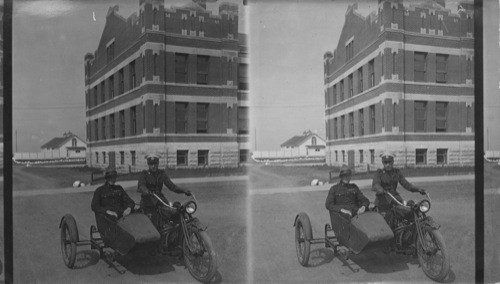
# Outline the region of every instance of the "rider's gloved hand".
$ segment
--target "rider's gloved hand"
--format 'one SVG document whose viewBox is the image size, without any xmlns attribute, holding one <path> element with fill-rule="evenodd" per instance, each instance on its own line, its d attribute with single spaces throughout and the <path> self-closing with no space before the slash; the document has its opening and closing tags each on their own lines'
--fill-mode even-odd
<svg viewBox="0 0 500 284">
<path fill-rule="evenodd" d="M 129 207 L 126 209 L 125 209 L 122 215 L 125 216 L 129 215 L 131 212 L 131 208 Z"/>
<path fill-rule="evenodd" d="M 185 190 L 184 193 L 186 196 L 191 196 L 192 194 L 190 190 Z"/>
<path fill-rule="evenodd" d="M 426 193 L 425 189 L 419 189 L 419 191 L 418 191 L 420 194 L 425 195 Z"/>
<path fill-rule="evenodd" d="M 116 216 L 114 217 L 118 218 L 118 216 L 116 212 L 109 210 L 107 210 L 106 213 L 107 214 L 111 216 Z"/>
<path fill-rule="evenodd" d="M 352 217 L 352 214 L 350 210 L 342 209 L 340 211 L 345 214 L 347 214 Z"/>
<path fill-rule="evenodd" d="M 358 215 L 365 212 L 366 208 L 365 206 L 361 206 L 358 210 L 357 213 Z"/>
</svg>

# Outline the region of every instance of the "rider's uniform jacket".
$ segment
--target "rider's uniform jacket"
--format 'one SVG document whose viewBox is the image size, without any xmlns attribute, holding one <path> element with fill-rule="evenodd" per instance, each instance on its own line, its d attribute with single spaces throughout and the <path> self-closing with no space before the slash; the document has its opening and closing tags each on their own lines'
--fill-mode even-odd
<svg viewBox="0 0 500 284">
<path fill-rule="evenodd" d="M 144 206 L 148 207 L 153 206 L 154 203 L 152 197 L 148 194 L 148 190 L 153 192 L 157 194 L 162 197 L 161 191 L 163 184 L 170 190 L 176 193 L 184 193 L 185 191 L 173 183 L 164 170 L 158 170 L 154 172 L 147 170 L 143 170 L 140 175 L 138 182 L 138 191 L 141 192 L 141 202 Z"/>
<path fill-rule="evenodd" d="M 120 185 L 110 185 L 107 181 L 105 184 L 97 188 L 94 193 L 91 205 L 92 210 L 97 213 L 104 213 L 108 210 L 115 212 L 120 216 L 123 212 L 123 211 L 129 207 L 132 209 L 135 205 L 135 203 L 128 195 Z"/>
<path fill-rule="evenodd" d="M 326 208 L 330 211 L 341 212 L 341 209 L 346 209 L 351 211 L 354 215 L 361 206 L 365 206 L 367 209 L 369 205 L 369 201 L 363 194 L 355 184 L 351 183 L 345 183 L 341 180 L 340 182 L 331 187 L 328 194 L 325 204 Z"/>
<path fill-rule="evenodd" d="M 399 182 L 406 190 L 413 192 L 419 191 L 419 188 L 408 182 L 399 169 L 393 168 L 390 172 L 383 169 L 378 169 L 375 174 L 373 178 L 372 185 L 372 190 L 376 192 L 376 197 L 375 204 L 379 206 L 382 205 L 386 205 L 390 204 L 391 200 L 389 196 L 384 195 L 384 191 L 387 191 L 393 195 L 397 199 L 402 202 L 403 200 L 399 194 L 396 190 Z"/>
</svg>

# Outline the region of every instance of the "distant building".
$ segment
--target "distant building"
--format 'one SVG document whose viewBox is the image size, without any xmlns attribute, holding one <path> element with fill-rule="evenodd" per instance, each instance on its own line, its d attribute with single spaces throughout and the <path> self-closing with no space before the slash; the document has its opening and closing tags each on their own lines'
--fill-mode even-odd
<svg viewBox="0 0 500 284">
<path fill-rule="evenodd" d="M 55 151 L 59 151 L 59 157 L 74 158 L 86 158 L 86 143 L 80 138 L 76 135 L 70 132 L 66 132 L 68 133 L 64 133 L 62 137 L 56 137 L 52 139 L 48 142 L 41 146 L 42 151 L 49 151 L 53 152 Z"/>
<path fill-rule="evenodd" d="M 85 54 L 85 81 L 87 137 L 88 146 L 87 159 L 88 166 L 105 168 L 111 166 L 121 170 L 140 170 L 147 167 L 144 157 L 147 153 L 154 152 L 161 155 L 160 167 L 182 168 L 193 167 L 236 167 L 247 159 L 249 146 L 248 129 L 248 56 L 246 35 L 238 33 L 238 5 L 226 3 L 219 4 L 219 16 L 207 10 L 204 1 L 189 2 L 184 7 L 165 7 L 164 0 L 139 0 L 139 16 L 136 12 L 126 19 L 118 14 L 118 6 L 109 8 L 106 23 L 96 52 Z"/>
<path fill-rule="evenodd" d="M 326 144 L 325 140 L 315 133 L 309 131 L 305 131 L 302 135 L 294 136 L 286 141 L 280 145 L 282 151 L 290 150 L 294 150 L 302 156 L 325 156 L 325 150 Z"/>
<path fill-rule="evenodd" d="M 326 160 L 329 165 L 347 164 L 356 167 L 380 166 L 379 153 L 389 149 L 397 154 L 395 164 L 413 167 L 426 166 L 457 166 L 474 165 L 474 37 L 473 33 L 474 13 L 471 5 L 459 2 L 460 11 L 453 12 L 445 8 L 445 1 L 413 1 L 408 5 L 401 0 L 384 1 L 379 0 L 378 10 L 365 17 L 358 13 L 356 4 L 349 6 L 345 16 L 345 23 L 336 50 L 324 54 L 325 114 L 327 140 Z"/>
</svg>

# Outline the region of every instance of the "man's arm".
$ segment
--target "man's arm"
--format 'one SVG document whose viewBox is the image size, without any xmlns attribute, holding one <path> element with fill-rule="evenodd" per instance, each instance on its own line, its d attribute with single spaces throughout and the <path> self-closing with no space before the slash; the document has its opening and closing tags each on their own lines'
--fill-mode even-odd
<svg viewBox="0 0 500 284">
<path fill-rule="evenodd" d="M 170 190 L 176 193 L 186 193 L 186 190 L 183 189 L 174 184 L 172 181 L 165 172 L 164 170 L 162 174 L 162 179 L 165 186 Z"/>
<path fill-rule="evenodd" d="M 105 214 L 106 212 L 106 208 L 105 208 L 100 205 L 100 201 L 101 197 L 102 188 L 98 188 L 94 193 L 91 204 L 91 210 L 97 213 L 101 213 Z"/>
<path fill-rule="evenodd" d="M 401 185 L 407 190 L 413 192 L 419 192 L 420 190 L 420 188 L 412 184 L 406 180 L 406 179 L 400 171 L 398 171 L 398 180 Z"/>
<path fill-rule="evenodd" d="M 335 193 L 335 189 L 333 186 L 329 191 L 325 204 L 327 210 L 328 209 L 330 211 L 341 212 L 342 206 L 338 205 L 336 205 Z"/>
<path fill-rule="evenodd" d="M 364 195 L 358 187 L 356 185 L 355 191 L 356 189 L 356 195 L 357 205 L 360 207 L 365 206 L 365 208 L 368 208 L 369 204 L 370 203 L 368 198 L 365 196 Z"/>
<path fill-rule="evenodd" d="M 384 192 L 384 189 L 381 184 L 381 175 L 379 171 L 375 172 L 372 183 L 372 191 L 374 191 L 378 194 L 380 194 Z"/>
</svg>

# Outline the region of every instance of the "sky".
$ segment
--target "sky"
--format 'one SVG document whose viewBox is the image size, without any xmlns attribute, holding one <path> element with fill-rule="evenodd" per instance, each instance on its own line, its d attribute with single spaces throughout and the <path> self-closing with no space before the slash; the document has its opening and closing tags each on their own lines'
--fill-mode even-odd
<svg viewBox="0 0 500 284">
<path fill-rule="evenodd" d="M 106 15 L 110 6 L 119 5 L 119 14 L 127 18 L 133 13 L 139 11 L 139 0 L 48 0 L 26 1 L 15 0 L 13 4 L 13 31 L 12 35 L 13 51 L 13 142 L 14 152 L 39 152 L 41 146 L 53 138 L 62 136 L 64 132 L 70 131 L 86 140 L 85 117 L 84 55 L 89 52 L 93 53 L 97 47 L 105 25 Z M 190 2 L 190 0 L 165 0 L 166 6 L 178 6 Z M 218 15 L 218 3 L 208 3 L 207 9 Z M 244 26 L 245 16 L 240 12 L 240 26 Z M 242 3 L 242 0 L 230 0 L 224 2 Z"/>
</svg>

